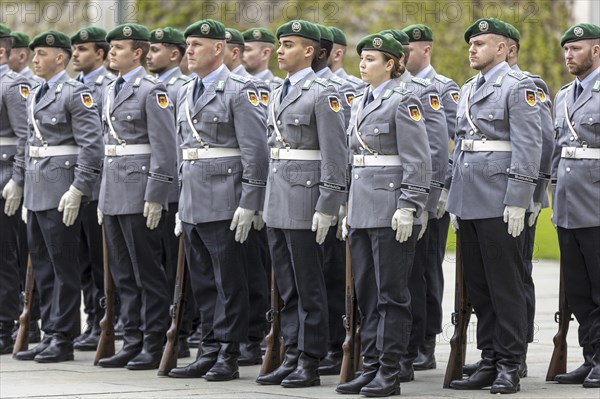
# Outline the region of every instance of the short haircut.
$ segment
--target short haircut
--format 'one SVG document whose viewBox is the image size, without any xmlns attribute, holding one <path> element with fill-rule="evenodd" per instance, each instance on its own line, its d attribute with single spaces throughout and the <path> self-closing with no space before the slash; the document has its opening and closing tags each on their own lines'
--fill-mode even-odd
<svg viewBox="0 0 600 399">
<path fill-rule="evenodd" d="M 5 49 L 7 54 L 9 54 L 12 49 L 14 41 L 15 40 L 11 37 L 3 37 L 1 38 L 0 39 L 0 48 L 4 48 Z"/>
<path fill-rule="evenodd" d="M 131 50 L 134 51 L 138 49 L 142 49 L 142 54 L 140 60 L 142 62 L 144 62 L 149 51 L 150 47 L 150 43 L 149 41 L 137 40 L 132 40 L 131 43 Z"/>
<path fill-rule="evenodd" d="M 94 42 L 94 51 L 101 49 L 103 50 L 103 60 L 107 60 L 106 59 L 110 50 L 110 44 L 106 42 Z"/>
</svg>

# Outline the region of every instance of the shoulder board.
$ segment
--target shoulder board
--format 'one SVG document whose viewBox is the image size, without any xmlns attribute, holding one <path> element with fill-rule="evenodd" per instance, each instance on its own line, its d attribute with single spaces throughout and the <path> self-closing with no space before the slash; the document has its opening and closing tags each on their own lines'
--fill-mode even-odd
<svg viewBox="0 0 600 399">
<path fill-rule="evenodd" d="M 464 84 L 465 84 L 469 83 L 475 79 L 477 75 L 475 75 L 470 78 L 466 80 Z"/>
<path fill-rule="evenodd" d="M 354 98 L 354 99 L 364 96 L 364 92 L 358 94 L 356 94 Z"/>
<path fill-rule="evenodd" d="M 188 79 L 188 81 L 187 79 L 183 85 L 184 86 L 192 82 L 194 82 L 194 79 Z"/>
<path fill-rule="evenodd" d="M 528 71 L 522 71 L 522 73 L 531 78 L 540 78 L 541 80 L 541 76 L 537 75 L 534 74 Z"/>
<path fill-rule="evenodd" d="M 568 83 L 562 87 L 561 87 L 560 91 L 561 91 L 570 87 L 574 82 L 573 80 L 572 82 Z"/>
<path fill-rule="evenodd" d="M 250 81 L 250 79 L 233 73 L 231 74 L 230 75 L 231 79 L 244 84 Z"/>
<path fill-rule="evenodd" d="M 167 83 L 167 85 L 173 85 L 178 79 L 178 77 L 172 77 Z"/>
<path fill-rule="evenodd" d="M 592 91 L 596 91 L 596 92 L 600 91 L 600 80 L 596 80 L 592 89 Z"/>
<path fill-rule="evenodd" d="M 215 91 L 219 91 L 220 92 L 224 91 L 225 85 L 225 80 L 219 80 L 215 89 Z M 231 74 L 230 76 L 232 76 Z"/>
<path fill-rule="evenodd" d="M 4 75 L 7 77 L 11 78 L 12 80 L 16 80 L 20 75 L 15 72 L 11 70 L 7 70 L 9 71 Z"/>
<path fill-rule="evenodd" d="M 317 78 L 316 77 L 315 82 L 318 83 L 323 86 L 327 86 L 331 83 L 326 79 L 321 78 Z"/>
<path fill-rule="evenodd" d="M 423 86 L 428 86 L 429 84 L 430 83 L 426 80 L 421 78 L 416 77 L 412 77 L 411 80 L 412 81 L 417 83 Z"/>
<path fill-rule="evenodd" d="M 399 85 L 393 89 L 393 91 L 403 95 L 409 94 L 410 93 L 406 88 L 404 85 Z M 402 83 L 404 83 L 403 81 Z"/>
<path fill-rule="evenodd" d="M 512 71 L 508 72 L 508 75 L 513 77 L 520 81 L 528 77 L 523 73 L 518 71 L 510 70 Z"/>
<path fill-rule="evenodd" d="M 450 82 L 452 81 L 451 79 L 446 77 L 442 75 L 437 74 L 434 78 L 435 79 L 445 84 Z"/>
<path fill-rule="evenodd" d="M 161 82 L 156 78 L 156 77 L 148 75 L 147 75 L 142 78 L 156 84 Z M 135 82 L 134 82 L 133 86 L 139 86 L 140 84 L 141 78 L 136 78 Z"/>
<path fill-rule="evenodd" d="M 339 77 L 336 75 L 332 75 L 329 79 L 330 81 L 335 83 L 341 85 L 343 84 L 343 80 Z"/>
</svg>

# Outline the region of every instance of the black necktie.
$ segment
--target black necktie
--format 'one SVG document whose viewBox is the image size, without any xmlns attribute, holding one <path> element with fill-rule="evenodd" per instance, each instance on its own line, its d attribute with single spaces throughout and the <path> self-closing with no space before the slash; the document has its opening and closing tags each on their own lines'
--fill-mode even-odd
<svg viewBox="0 0 600 399">
<path fill-rule="evenodd" d="M 478 78 L 476 86 L 476 90 L 477 90 L 482 86 L 483 86 L 486 80 L 485 79 L 483 75 L 482 75 Z"/>
<path fill-rule="evenodd" d="M 203 93 L 204 89 L 204 86 L 201 79 L 198 79 L 194 87 L 193 96 L 194 105 L 196 103 Z"/>
<path fill-rule="evenodd" d="M 49 89 L 49 87 L 48 83 L 44 83 L 38 92 L 36 98 L 36 102 L 39 102 L 42 97 L 43 99 L 43 97 Z"/>
<path fill-rule="evenodd" d="M 117 96 L 120 90 L 121 90 L 124 83 L 125 82 L 123 77 L 121 76 L 116 80 L 115 87 L 115 96 Z"/>
<path fill-rule="evenodd" d="M 369 93 L 366 99 L 364 106 L 365 107 L 369 104 L 374 101 L 374 97 L 372 92 L 369 89 Z"/>
<path fill-rule="evenodd" d="M 291 83 L 288 77 L 284 81 L 281 94 L 280 100 L 282 103 L 284 99 L 287 95 L 288 94 Z"/>
<path fill-rule="evenodd" d="M 574 101 L 577 101 L 578 98 L 581 94 L 583 90 L 583 88 L 581 84 L 578 84 L 576 81 L 575 85 L 574 96 Z"/>
<path fill-rule="evenodd" d="M 82 83 L 84 83 L 84 79 L 83 75 L 80 74 L 77 78 L 78 81 Z"/>
</svg>

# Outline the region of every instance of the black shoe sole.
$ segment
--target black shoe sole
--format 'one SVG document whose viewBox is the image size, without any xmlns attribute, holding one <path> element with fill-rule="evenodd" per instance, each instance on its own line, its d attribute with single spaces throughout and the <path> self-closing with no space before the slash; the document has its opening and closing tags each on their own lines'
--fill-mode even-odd
<svg viewBox="0 0 600 399">
<path fill-rule="evenodd" d="M 231 375 L 226 375 L 228 376 L 217 374 L 209 374 L 207 373 L 203 378 L 207 381 L 216 382 L 231 381 L 229 380 L 239 379 L 239 372 L 236 372 Z"/>
<path fill-rule="evenodd" d="M 57 363 L 67 361 L 73 361 L 74 359 L 74 354 L 67 355 L 69 356 L 58 358 L 42 358 L 38 359 L 37 356 L 33 360 L 37 362 L 38 363 Z"/>
<path fill-rule="evenodd" d="M 309 383 L 305 383 L 295 382 L 289 381 L 291 382 L 285 382 L 285 380 L 282 381 L 280 385 L 281 386 L 285 388 L 303 388 L 315 386 L 320 386 L 320 379 L 317 379 L 312 381 Z"/>
<path fill-rule="evenodd" d="M 513 388 L 506 387 L 498 388 L 491 388 L 490 391 L 491 394 L 512 394 L 516 393 L 520 391 L 520 384 Z"/>
</svg>

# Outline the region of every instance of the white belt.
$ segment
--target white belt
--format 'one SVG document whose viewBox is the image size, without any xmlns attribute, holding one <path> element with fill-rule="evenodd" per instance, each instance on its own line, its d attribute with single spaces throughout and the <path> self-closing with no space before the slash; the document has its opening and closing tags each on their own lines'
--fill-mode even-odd
<svg viewBox="0 0 600 399">
<path fill-rule="evenodd" d="M 321 157 L 320 150 L 306 150 L 283 148 L 270 148 L 270 158 L 273 160 L 293 160 L 316 161 L 320 161 Z"/>
<path fill-rule="evenodd" d="M 10 146 L 17 145 L 17 137 L 0 137 L 0 146 Z"/>
<path fill-rule="evenodd" d="M 600 160 L 600 148 L 573 147 L 562 147 L 561 154 L 561 158 L 574 159 L 585 159 Z"/>
<path fill-rule="evenodd" d="M 238 148 L 184 148 L 182 150 L 183 160 L 191 160 L 208 159 L 215 158 L 232 157 L 241 156 L 241 150 Z"/>
<path fill-rule="evenodd" d="M 512 150 L 510 141 L 494 140 L 465 140 L 463 139 L 461 143 L 461 150 L 467 152 L 482 152 L 486 151 L 507 152 L 511 152 Z"/>
<path fill-rule="evenodd" d="M 402 164 L 401 160 L 399 155 L 353 155 L 353 166 L 359 167 L 374 166 L 401 166 Z"/>
<path fill-rule="evenodd" d="M 74 155 L 79 154 L 80 149 L 78 146 L 70 145 L 60 145 L 56 146 L 44 146 L 40 147 L 32 146 L 29 147 L 29 156 L 33 158 L 39 158 L 55 156 Z"/>
<path fill-rule="evenodd" d="M 105 145 L 105 156 L 113 157 L 133 155 L 138 155 L 151 154 L 151 148 L 150 144 L 133 144 L 123 145 L 117 144 L 119 145 Z"/>
</svg>

